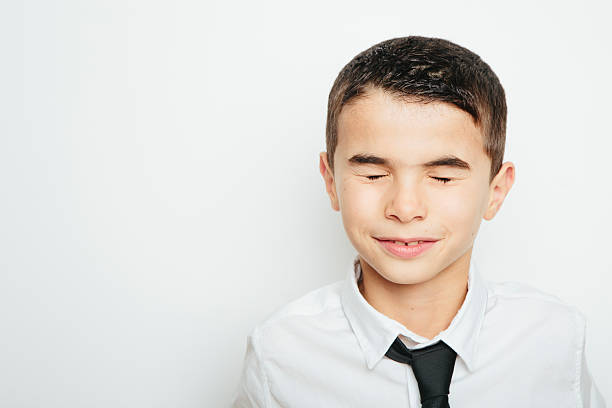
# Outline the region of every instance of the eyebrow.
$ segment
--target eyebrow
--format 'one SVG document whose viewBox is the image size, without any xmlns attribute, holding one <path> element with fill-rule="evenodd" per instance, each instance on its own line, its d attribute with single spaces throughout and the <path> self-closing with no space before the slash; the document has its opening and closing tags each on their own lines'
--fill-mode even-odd
<svg viewBox="0 0 612 408">
<path fill-rule="evenodd" d="M 445 155 L 425 163 L 421 164 L 421 168 L 432 168 L 444 166 L 456 168 L 471 171 L 471 166 L 465 161 L 453 155 Z M 390 164 L 390 160 L 371 154 L 356 154 L 348 159 L 349 163 L 354 164 L 365 164 L 388 165 Z"/>
</svg>

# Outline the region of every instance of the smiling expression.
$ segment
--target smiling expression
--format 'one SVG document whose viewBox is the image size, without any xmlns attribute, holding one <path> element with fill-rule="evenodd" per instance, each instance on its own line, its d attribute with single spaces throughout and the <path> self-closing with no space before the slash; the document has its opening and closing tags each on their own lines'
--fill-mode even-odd
<svg viewBox="0 0 612 408">
<path fill-rule="evenodd" d="M 512 182 L 511 176 L 508 185 L 498 188 L 496 181 L 511 163 L 505 163 L 495 179 L 489 184 L 491 160 L 484 152 L 482 133 L 469 114 L 453 105 L 442 102 L 418 103 L 399 100 L 379 88 L 372 88 L 363 96 L 344 107 L 338 118 L 338 141 L 334 158 L 334 175 L 330 172 L 325 151 L 321 155 L 320 167 L 334 209 L 341 212 L 344 227 L 350 241 L 365 262 L 387 280 L 399 284 L 419 283 L 428 280 L 469 256 L 482 219 L 492 219 L 499 208 Z M 410 258 L 403 258 L 388 251 L 376 238 L 407 238 L 424 237 L 438 240 L 427 251 Z"/>
</svg>

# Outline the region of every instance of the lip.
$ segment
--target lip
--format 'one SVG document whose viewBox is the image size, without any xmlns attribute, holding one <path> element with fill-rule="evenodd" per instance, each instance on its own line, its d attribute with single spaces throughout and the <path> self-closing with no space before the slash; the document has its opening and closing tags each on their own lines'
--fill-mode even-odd
<svg viewBox="0 0 612 408">
<path fill-rule="evenodd" d="M 384 250 L 393 255 L 403 259 L 409 259 L 417 257 L 421 255 L 435 245 L 438 240 L 432 240 L 432 238 L 409 238 L 414 241 L 420 240 L 425 241 L 420 244 L 408 246 L 401 244 L 397 244 L 393 241 L 397 240 L 399 241 L 403 241 L 403 239 L 386 240 L 375 238 Z"/>
<path fill-rule="evenodd" d="M 423 241 L 430 241 L 434 242 L 439 240 L 438 239 L 430 237 L 413 237 L 409 238 L 393 237 L 373 237 L 376 239 L 380 241 L 400 241 L 404 242 Z"/>
</svg>

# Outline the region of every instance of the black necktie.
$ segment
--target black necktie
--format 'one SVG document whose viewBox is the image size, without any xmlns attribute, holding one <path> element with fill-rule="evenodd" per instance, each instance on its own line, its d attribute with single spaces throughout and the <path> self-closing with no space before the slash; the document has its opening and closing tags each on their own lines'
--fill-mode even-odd
<svg viewBox="0 0 612 408">
<path fill-rule="evenodd" d="M 422 408 L 449 408 L 448 397 L 451 379 L 453 372 L 456 359 L 456 352 L 449 346 L 441 340 L 436 343 L 420 349 L 414 350 L 409 350 L 397 336 L 385 355 L 393 360 L 411 365 L 417 381 L 421 398 L 421 404 Z"/>
</svg>

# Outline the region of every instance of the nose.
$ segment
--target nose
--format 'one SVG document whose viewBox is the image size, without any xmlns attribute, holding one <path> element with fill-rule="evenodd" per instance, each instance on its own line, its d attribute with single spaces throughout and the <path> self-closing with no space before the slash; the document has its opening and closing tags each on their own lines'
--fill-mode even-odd
<svg viewBox="0 0 612 408">
<path fill-rule="evenodd" d="M 388 192 L 388 198 L 385 210 L 385 217 L 405 223 L 409 222 L 416 218 L 419 219 L 425 219 L 426 215 L 426 210 L 425 201 L 422 193 L 420 184 L 414 180 L 403 180 L 405 181 L 393 183 Z"/>
</svg>

